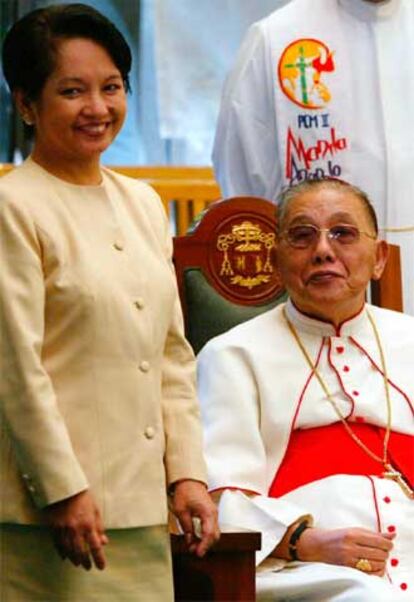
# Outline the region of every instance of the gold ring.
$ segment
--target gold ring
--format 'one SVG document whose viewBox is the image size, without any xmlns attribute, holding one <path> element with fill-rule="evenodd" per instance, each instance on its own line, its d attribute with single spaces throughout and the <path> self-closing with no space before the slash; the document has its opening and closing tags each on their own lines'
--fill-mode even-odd
<svg viewBox="0 0 414 602">
<path fill-rule="evenodd" d="M 361 571 L 366 572 L 371 572 L 372 570 L 372 566 L 368 559 L 364 558 L 360 558 L 357 562 L 355 566 L 355 568 Z"/>
</svg>

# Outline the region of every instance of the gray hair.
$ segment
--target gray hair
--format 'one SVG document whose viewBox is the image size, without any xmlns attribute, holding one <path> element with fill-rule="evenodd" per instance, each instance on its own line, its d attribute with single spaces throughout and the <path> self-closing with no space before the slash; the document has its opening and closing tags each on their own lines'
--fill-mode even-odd
<svg viewBox="0 0 414 602">
<path fill-rule="evenodd" d="M 318 179 L 306 180 L 296 185 L 283 189 L 277 199 L 277 229 L 279 234 L 282 231 L 288 209 L 293 201 L 303 194 L 323 188 L 347 192 L 358 198 L 361 202 L 365 210 L 371 224 L 374 228 L 376 235 L 379 230 L 377 217 L 373 206 L 367 194 L 359 188 L 343 180 L 332 178 L 322 178 Z"/>
</svg>

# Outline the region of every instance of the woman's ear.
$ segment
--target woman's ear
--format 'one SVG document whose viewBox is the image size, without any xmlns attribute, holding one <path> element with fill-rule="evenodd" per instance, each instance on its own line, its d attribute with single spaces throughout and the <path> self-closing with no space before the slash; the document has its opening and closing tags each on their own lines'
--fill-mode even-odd
<svg viewBox="0 0 414 602">
<path fill-rule="evenodd" d="M 389 253 L 389 248 L 388 243 L 384 240 L 378 240 L 376 243 L 376 261 L 374 265 L 372 277 L 373 280 L 378 280 L 381 276 L 383 272 L 388 259 Z"/>
<path fill-rule="evenodd" d="M 23 91 L 19 89 L 14 91 L 13 96 L 16 106 L 21 117 L 25 124 L 29 126 L 34 126 L 34 116 L 31 102 Z"/>
</svg>

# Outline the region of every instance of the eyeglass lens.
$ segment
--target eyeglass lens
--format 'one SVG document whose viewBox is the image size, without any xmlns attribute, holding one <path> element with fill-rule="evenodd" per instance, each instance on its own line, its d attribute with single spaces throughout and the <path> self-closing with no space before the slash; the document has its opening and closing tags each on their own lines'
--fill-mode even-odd
<svg viewBox="0 0 414 602">
<path fill-rule="evenodd" d="M 315 243 L 319 238 L 322 232 L 326 232 L 329 240 L 343 244 L 351 244 L 358 241 L 360 236 L 360 232 L 355 226 L 347 225 L 335 225 L 328 229 L 322 229 L 309 224 L 310 225 L 300 225 L 289 228 L 287 232 L 287 237 L 288 241 L 292 246 L 300 248 L 305 248 Z"/>
</svg>

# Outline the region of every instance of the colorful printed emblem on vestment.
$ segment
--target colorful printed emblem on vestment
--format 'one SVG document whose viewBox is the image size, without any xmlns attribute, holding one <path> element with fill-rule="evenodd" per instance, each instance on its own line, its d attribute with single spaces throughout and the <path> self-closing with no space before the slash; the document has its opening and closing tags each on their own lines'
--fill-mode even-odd
<svg viewBox="0 0 414 602">
<path fill-rule="evenodd" d="M 333 54 L 323 42 L 315 39 L 301 39 L 293 42 L 284 50 L 279 61 L 278 74 L 280 85 L 285 95 L 293 102 L 301 107 L 309 109 L 317 109 L 324 108 L 331 101 L 331 94 L 326 81 L 326 74 L 333 72 L 335 68 Z"/>
</svg>

